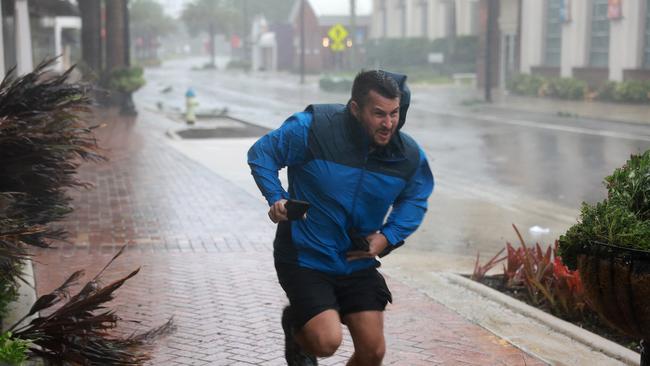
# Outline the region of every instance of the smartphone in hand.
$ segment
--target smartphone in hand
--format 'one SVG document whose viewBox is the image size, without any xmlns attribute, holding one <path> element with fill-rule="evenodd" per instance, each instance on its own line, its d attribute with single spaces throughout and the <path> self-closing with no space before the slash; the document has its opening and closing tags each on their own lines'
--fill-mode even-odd
<svg viewBox="0 0 650 366">
<path fill-rule="evenodd" d="M 303 218 L 310 206 L 309 202 L 297 200 L 290 199 L 285 203 L 285 207 L 287 210 L 287 216 L 289 220 L 298 220 Z"/>
</svg>

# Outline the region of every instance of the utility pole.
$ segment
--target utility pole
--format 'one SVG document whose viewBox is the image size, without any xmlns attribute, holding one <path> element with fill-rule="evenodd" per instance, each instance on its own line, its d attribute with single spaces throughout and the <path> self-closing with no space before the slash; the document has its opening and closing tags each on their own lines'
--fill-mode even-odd
<svg viewBox="0 0 650 366">
<path fill-rule="evenodd" d="M 300 83 L 303 84 L 305 83 L 305 27 L 304 20 L 305 4 L 305 0 L 301 0 L 300 7 L 300 47 L 301 51 L 300 52 Z"/>
<path fill-rule="evenodd" d="M 492 86 L 492 53 L 494 33 L 494 28 L 496 23 L 495 19 L 496 13 L 495 4 L 495 0 L 486 0 L 487 4 L 487 22 L 485 59 L 485 76 L 484 80 L 485 86 L 484 93 L 486 102 L 492 102 L 491 90 Z"/>
<path fill-rule="evenodd" d="M 357 32 L 356 25 L 356 0 L 350 0 L 350 35 L 352 42 L 350 57 L 350 67 L 352 70 L 356 70 L 357 52 L 357 46 L 358 48 L 356 37 Z"/>
</svg>

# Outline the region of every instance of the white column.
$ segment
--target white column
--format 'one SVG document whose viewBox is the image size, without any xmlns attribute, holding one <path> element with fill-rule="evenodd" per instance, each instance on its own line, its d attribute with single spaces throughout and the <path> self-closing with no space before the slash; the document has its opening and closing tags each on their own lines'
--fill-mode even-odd
<svg viewBox="0 0 650 366">
<path fill-rule="evenodd" d="M 0 79 L 4 78 L 5 73 L 4 52 L 3 31 L 4 25 L 2 13 L 2 7 L 0 3 Z"/>
<path fill-rule="evenodd" d="M 54 56 L 57 57 L 56 64 L 55 62 L 54 69 L 57 71 L 63 71 L 63 57 L 62 52 L 63 54 L 62 39 L 62 30 L 63 30 L 60 19 L 58 17 L 54 17 L 54 29 L 53 27 L 54 35 L 54 43 L 55 47 Z"/>
<path fill-rule="evenodd" d="M 17 73 L 21 75 L 31 72 L 33 69 L 33 62 L 32 47 L 28 4 L 28 0 L 15 0 L 15 27 L 16 49 Z"/>
<path fill-rule="evenodd" d="M 610 21 L 610 37 L 609 60 L 609 79 L 616 81 L 623 81 L 623 69 L 631 69 L 640 68 L 642 44 L 643 39 L 642 35 L 643 17 L 644 17 L 643 8 L 641 0 L 627 0 L 622 3 L 622 18 Z"/>
<path fill-rule="evenodd" d="M 589 35 L 591 16 L 591 1 L 587 0 L 571 0 L 571 10 L 570 21 L 565 23 L 562 28 L 561 68 L 561 77 L 572 77 L 572 72 L 574 67 L 583 67 L 588 65 L 588 57 Z"/>
<path fill-rule="evenodd" d="M 530 73 L 532 67 L 541 65 L 543 61 L 543 49 L 544 39 L 543 35 L 544 23 L 544 18 L 541 14 L 545 14 L 544 6 L 547 2 L 538 0 L 525 0 L 522 2 L 521 47 L 521 73 Z"/>
</svg>

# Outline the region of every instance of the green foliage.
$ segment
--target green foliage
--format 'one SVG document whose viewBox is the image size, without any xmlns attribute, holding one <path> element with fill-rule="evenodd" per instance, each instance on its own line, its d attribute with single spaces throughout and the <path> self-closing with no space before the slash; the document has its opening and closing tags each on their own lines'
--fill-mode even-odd
<svg viewBox="0 0 650 366">
<path fill-rule="evenodd" d="M 0 319 L 6 314 L 7 310 L 7 306 L 12 302 L 16 300 L 18 296 L 17 289 L 17 283 L 12 280 L 8 280 L 4 278 L 0 278 Z M 19 264 L 12 261 L 9 265 L 17 265 Z M 0 261 L 7 260 L 0 257 Z"/>
<path fill-rule="evenodd" d="M 162 5 L 158 2 L 154 0 L 134 0 L 130 2 L 129 16 L 130 22 L 131 34 L 133 38 L 144 37 L 142 38 L 154 37 L 158 37 L 166 35 L 173 31 L 176 27 L 173 19 L 165 14 Z"/>
<path fill-rule="evenodd" d="M 650 103 L 650 82 L 646 81 L 631 80 L 618 83 L 614 91 L 614 101 L 622 102 L 641 103 Z"/>
<path fill-rule="evenodd" d="M 579 223 L 573 226 L 559 239 L 561 256 L 570 268 L 576 268 L 578 254 L 589 251 L 595 241 L 618 246 L 640 250 L 650 251 L 650 149 L 643 154 L 638 156 L 633 155 L 623 167 L 615 170 L 613 174 L 605 178 L 608 191 L 608 198 L 594 205 L 583 203 Z"/>
<path fill-rule="evenodd" d="M 513 94 L 532 96 L 544 96 L 570 100 L 580 100 L 586 97 L 615 102 L 646 103 L 650 103 L 650 81 L 629 81 L 619 82 L 609 81 L 603 84 L 594 92 L 590 90 L 586 82 L 575 78 L 546 78 L 541 76 L 525 74 L 519 74 L 514 77 L 508 82 L 507 87 Z"/>
<path fill-rule="evenodd" d="M 0 364 L 6 364 L 14 366 L 22 365 L 27 359 L 27 353 L 29 342 L 18 338 L 14 338 L 11 332 L 6 332 L 0 335 Z"/>
<path fill-rule="evenodd" d="M 502 250 L 483 266 L 479 265 L 478 255 L 472 279 L 480 282 L 487 271 L 501 261 L 506 261 L 503 267 L 503 286 L 515 292 L 525 291 L 529 302 L 535 305 L 547 308 L 553 313 L 559 316 L 570 319 L 581 318 L 586 307 L 584 296 L 584 289 L 578 272 L 569 270 L 557 252 L 558 242 L 555 243 L 555 250 L 549 245 L 544 251 L 538 242 L 533 247 L 526 244 L 517 227 L 512 225 L 520 241 L 520 247 L 515 247 L 507 241 L 505 250 L 507 250 L 505 257 L 497 259 L 504 249 Z"/>
<path fill-rule="evenodd" d="M 597 99 L 607 101 L 614 101 L 615 99 L 615 93 L 618 83 L 613 81 L 608 81 L 600 86 L 597 90 Z"/>
<path fill-rule="evenodd" d="M 109 89 L 125 93 L 130 93 L 134 92 L 146 84 L 144 77 L 142 67 L 131 67 L 129 68 L 123 68 L 112 71 L 109 80 Z"/>
<path fill-rule="evenodd" d="M 353 77 L 338 77 L 327 75 L 320 77 L 319 84 L 320 89 L 326 91 L 330 92 L 349 93 L 351 90 L 353 82 Z"/>
<path fill-rule="evenodd" d="M 442 53 L 444 57 L 444 64 L 436 66 L 441 74 L 448 75 L 455 73 L 475 72 L 477 55 L 478 39 L 474 36 L 457 37 L 453 43 L 445 38 L 437 39 L 432 41 L 424 38 L 386 39 L 377 39 L 366 44 L 367 64 L 392 70 L 419 67 L 425 67 L 433 70 L 434 66 L 428 63 L 428 54 L 433 53 Z"/>
<path fill-rule="evenodd" d="M 551 78 L 545 80 L 540 90 L 539 94 L 543 96 L 556 97 L 562 99 L 576 100 L 583 99 L 588 89 L 588 86 L 586 82 L 573 78 Z"/>
<path fill-rule="evenodd" d="M 232 70 L 241 70 L 248 71 L 250 70 L 252 66 L 250 62 L 246 60 L 232 60 L 230 61 L 229 61 L 226 67 L 227 69 Z"/>
<path fill-rule="evenodd" d="M 224 33 L 226 34 L 240 27 L 241 17 L 239 11 L 240 7 L 236 5 L 235 0 L 194 0 L 191 2 L 187 3 L 182 13 L 181 17 L 191 35 L 197 35 L 203 32 L 211 34 Z"/>
</svg>

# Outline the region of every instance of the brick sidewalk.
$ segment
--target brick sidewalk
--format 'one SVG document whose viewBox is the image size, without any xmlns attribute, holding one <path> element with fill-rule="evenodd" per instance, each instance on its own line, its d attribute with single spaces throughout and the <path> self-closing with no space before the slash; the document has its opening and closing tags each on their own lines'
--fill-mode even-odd
<svg viewBox="0 0 650 366">
<path fill-rule="evenodd" d="M 144 113 L 137 122 L 106 116 L 107 127 L 99 132 L 101 145 L 109 150 L 110 163 L 84 166 L 80 178 L 93 182 L 97 187 L 89 191 L 73 192 L 76 210 L 65 223 L 74 245 L 60 245 L 59 249 L 37 251 L 35 272 L 38 295 L 56 288 L 72 271 L 83 268 L 92 277 L 122 244 L 129 243 L 129 249 L 109 270 L 104 278 L 111 279 L 137 267 L 142 267 L 139 274 L 118 291 L 114 306 L 123 318 L 140 322 L 124 322 L 117 330 L 125 334 L 160 324 L 173 315 L 178 328 L 176 332 L 158 343 L 151 365 L 283 365 L 283 338 L 279 316 L 286 299 L 275 278 L 271 249 L 274 227 L 267 218 L 265 205 L 259 200 L 198 164 L 186 158 L 165 144 L 163 132 L 170 122 L 160 116 Z M 385 365 L 542 365 L 542 363 L 406 285 L 388 277 L 395 303 L 388 306 L 386 320 L 387 347 Z M 334 357 L 320 360 L 321 365 L 343 365 L 352 351 L 352 343 L 346 332 L 343 346 Z M 215 156 L 215 159 L 246 158 Z"/>
</svg>

